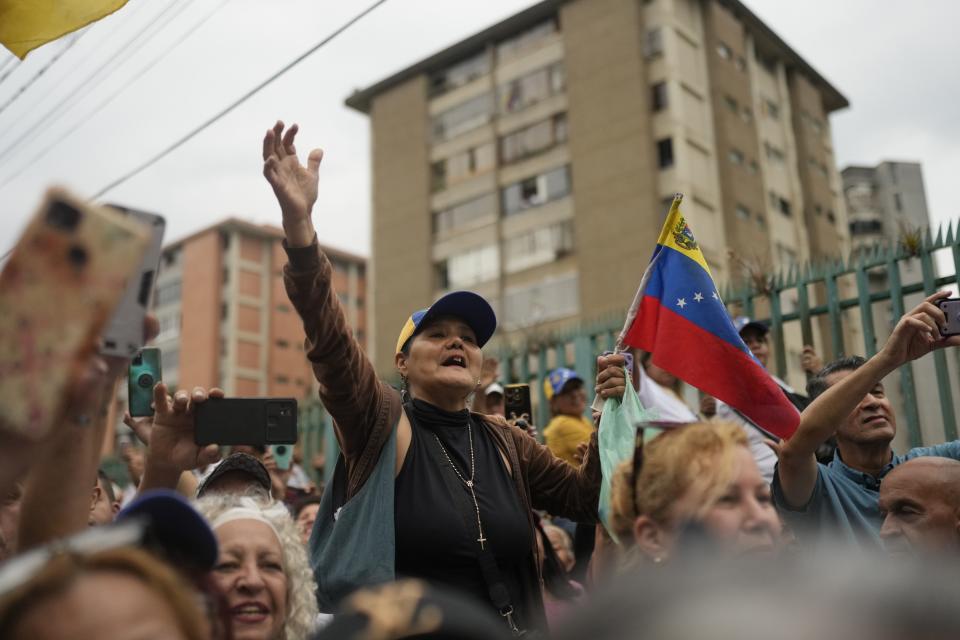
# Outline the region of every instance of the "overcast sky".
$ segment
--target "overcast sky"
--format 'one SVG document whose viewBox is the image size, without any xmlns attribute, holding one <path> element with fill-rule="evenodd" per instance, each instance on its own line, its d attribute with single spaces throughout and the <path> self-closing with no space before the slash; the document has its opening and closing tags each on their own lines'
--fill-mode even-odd
<svg viewBox="0 0 960 640">
<path fill-rule="evenodd" d="M 0 253 L 11 248 L 46 185 L 61 183 L 88 197 L 205 120 L 346 21 L 370 1 L 339 2 L 310 0 L 184 0 L 174 3 L 131 0 L 125 8 L 92 27 L 15 101 L 8 101 L 68 43 L 69 37 L 31 53 L 0 86 Z M 255 97 L 153 167 L 108 194 L 105 199 L 159 212 L 167 216 L 170 241 L 229 216 L 279 224 L 279 212 L 261 172 L 260 139 L 276 118 L 301 124 L 300 150 L 320 145 L 326 150 L 315 217 L 322 242 L 367 256 L 369 252 L 370 172 L 367 118 L 342 104 L 354 88 L 364 87 L 532 4 L 526 0 L 391 0 Z M 960 3 L 944 0 L 918 0 L 914 2 L 745 0 L 747 5 L 849 98 L 852 107 L 832 117 L 836 154 L 841 167 L 851 163 L 874 164 L 885 159 L 922 161 L 929 205 L 934 222 L 960 216 L 960 123 L 956 116 L 960 95 L 960 41 L 953 33 L 960 19 Z M 93 80 L 67 101 L 71 108 L 30 134 L 9 153 L 2 151 L 34 127 L 35 122 L 108 60 L 115 66 L 96 87 Z M 120 48 L 142 29 L 171 20 L 147 42 L 148 29 L 125 54 Z M 210 18 L 181 44 L 173 44 L 211 12 Z M 39 152 L 63 138 L 46 156 L 23 169 Z M 96 108 L 122 86 L 128 87 L 101 110 Z M 170 52 L 148 71 L 142 70 L 166 51 Z M 0 69 L 11 55 L 1 52 Z"/>
</svg>

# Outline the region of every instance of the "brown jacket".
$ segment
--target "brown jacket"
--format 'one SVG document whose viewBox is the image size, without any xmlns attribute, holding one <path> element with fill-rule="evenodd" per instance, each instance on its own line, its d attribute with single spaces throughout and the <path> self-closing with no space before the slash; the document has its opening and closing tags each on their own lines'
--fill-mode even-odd
<svg viewBox="0 0 960 640">
<path fill-rule="evenodd" d="M 381 451 L 403 410 L 399 392 L 378 379 L 372 365 L 352 336 L 337 296 L 331 286 L 331 264 L 315 243 L 302 249 L 285 247 L 289 261 L 284 270 L 284 281 L 289 298 L 303 321 L 306 336 L 305 349 L 319 384 L 320 398 L 334 420 L 336 434 L 346 463 L 348 499 L 356 494 L 370 476 L 378 461 Z M 601 474 L 596 434 L 592 436 L 587 454 L 579 469 L 557 458 L 524 431 L 508 424 L 501 418 L 477 415 L 509 461 L 518 494 L 527 511 L 539 509 L 580 522 L 596 522 Z M 529 526 L 534 527 L 531 513 Z"/>
</svg>

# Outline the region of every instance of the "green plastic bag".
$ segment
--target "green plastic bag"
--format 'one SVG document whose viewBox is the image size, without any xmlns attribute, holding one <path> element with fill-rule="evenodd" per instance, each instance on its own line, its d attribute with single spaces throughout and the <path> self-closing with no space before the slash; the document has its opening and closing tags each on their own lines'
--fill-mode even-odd
<svg viewBox="0 0 960 640">
<path fill-rule="evenodd" d="M 602 474 L 602 480 L 598 510 L 601 521 L 615 542 L 620 543 L 609 522 L 612 479 L 620 463 L 627 460 L 632 460 L 635 444 L 636 427 L 639 423 L 655 420 L 657 412 L 645 409 L 641 403 L 636 392 L 631 384 L 627 384 L 623 399 L 609 398 L 604 403 L 598 431 L 598 444 Z M 631 380 L 628 373 L 627 380 Z"/>
</svg>

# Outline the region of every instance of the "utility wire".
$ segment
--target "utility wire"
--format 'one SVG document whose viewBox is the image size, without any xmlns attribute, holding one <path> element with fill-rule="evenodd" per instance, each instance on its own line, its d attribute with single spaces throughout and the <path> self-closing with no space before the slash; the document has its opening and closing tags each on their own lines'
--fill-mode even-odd
<svg viewBox="0 0 960 640">
<path fill-rule="evenodd" d="M 126 22 L 116 25 L 109 33 L 101 34 L 98 29 L 95 44 L 88 50 L 84 56 L 75 61 L 74 65 L 62 75 L 61 83 L 53 83 L 45 94 L 34 102 L 33 107 L 25 111 L 25 113 L 32 113 L 41 105 L 49 104 L 48 100 L 57 90 L 62 89 L 63 81 L 75 77 L 75 73 L 80 69 L 90 60 L 94 59 L 95 54 L 107 43 L 113 41 L 113 37 L 123 30 L 132 17 L 145 6 L 144 2 L 133 3 L 132 8 L 124 13 Z M 2 139 L 7 130 L 16 132 L 20 129 L 11 126 L 4 129 L 0 126 L 0 139 Z M 99 22 L 90 29 L 97 29 L 103 22 Z M 33 128 L 34 132 L 39 125 L 38 121 Z"/>
<path fill-rule="evenodd" d="M 53 107 L 42 115 L 30 128 L 26 130 L 15 140 L 6 146 L 0 153 L 0 162 L 6 160 L 12 152 L 14 153 L 21 148 L 20 143 L 36 133 L 42 127 L 46 126 L 48 121 L 61 115 L 60 111 L 68 111 L 95 88 L 108 78 L 115 69 L 127 62 L 129 58 L 124 57 L 125 52 L 135 44 L 143 45 L 158 34 L 161 30 L 183 11 L 191 0 L 185 0 L 178 5 L 173 3 L 166 6 L 157 16 L 112 54 L 109 60 L 96 69 L 77 85 Z M 171 15 L 167 16 L 165 21 L 157 22 L 175 7 L 179 10 Z M 151 29 L 155 29 L 141 41 L 140 37 Z M 112 68 L 109 73 L 103 73 L 108 67 Z"/>
<path fill-rule="evenodd" d="M 388 0 L 377 0 L 316 44 L 222 110 L 142 164 L 107 185 L 91 197 L 95 199 L 99 198 L 158 162 L 241 105 L 260 91 L 272 83 L 301 62 L 341 34 L 357 22 L 386 2 Z"/>
<path fill-rule="evenodd" d="M 57 146 L 69 138 L 91 119 L 98 114 L 117 97 L 143 77 L 155 66 L 175 50 L 226 4 L 231 0 L 222 0 L 216 7 L 205 15 L 174 42 L 137 71 L 130 79 L 104 100 L 99 103 L 82 117 L 77 120 L 60 136 L 33 157 L 15 172 L 7 177 L 0 185 L 0 190 L 45 156 Z"/>
<path fill-rule="evenodd" d="M 68 51 L 87 33 L 87 29 L 74 34 L 66 45 L 59 51 L 24 84 L 16 91 L 11 96 L 3 105 L 0 105 L 0 114 L 19 98 L 37 81 Z"/>
</svg>

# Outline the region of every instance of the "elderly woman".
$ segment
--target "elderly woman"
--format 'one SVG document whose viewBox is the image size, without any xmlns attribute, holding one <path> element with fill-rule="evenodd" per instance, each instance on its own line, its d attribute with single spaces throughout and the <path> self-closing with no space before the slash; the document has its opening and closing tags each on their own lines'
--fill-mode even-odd
<svg viewBox="0 0 960 640">
<path fill-rule="evenodd" d="M 694 423 L 663 432 L 645 444 L 639 444 L 634 460 L 621 464 L 613 481 L 611 525 L 632 558 L 659 564 L 677 553 L 683 534 L 693 528 L 722 550 L 738 554 L 776 551 L 780 541 L 781 523 L 773 505 L 769 486 L 764 480 L 750 452 L 747 436 L 739 426 L 726 423 Z"/>
<path fill-rule="evenodd" d="M 532 509 L 542 509 L 577 520 L 596 521 L 600 468 L 595 438 L 580 470 L 558 460 L 526 433 L 500 419 L 469 413 L 467 402 L 480 385 L 483 347 L 495 330 L 496 318 L 487 301 L 471 292 L 451 292 L 429 308 L 413 313 L 398 335 L 395 360 L 407 397 L 381 381 L 353 337 L 331 283 L 331 264 L 319 249 L 310 213 L 316 199 L 321 150 L 310 152 L 306 168 L 299 163 L 294 146 L 296 124 L 286 131 L 280 121 L 266 133 L 263 144 L 264 172 L 281 206 L 289 262 L 283 271 L 288 296 L 302 319 L 307 338 L 306 351 L 320 385 L 321 400 L 332 415 L 345 463 L 345 500 L 355 498 L 383 461 L 390 465 L 387 489 L 377 488 L 384 513 L 394 513 L 383 544 L 394 542 L 393 573 L 460 589 L 493 606 L 514 631 L 545 627 Z M 313 535 L 333 521 L 319 514 Z M 327 566 L 314 567 L 322 590 Z M 385 461 L 382 452 L 395 450 L 392 460 Z"/>
<path fill-rule="evenodd" d="M 296 526 L 282 503 L 274 502 L 259 494 L 247 496 L 222 493 L 212 493 L 196 501 L 195 506 L 209 521 L 218 541 L 219 558 L 213 572 L 213 580 L 224 599 L 234 640 L 298 640 L 307 636 L 315 623 L 317 612 L 314 591 L 315 587 L 305 553 Z"/>
</svg>

